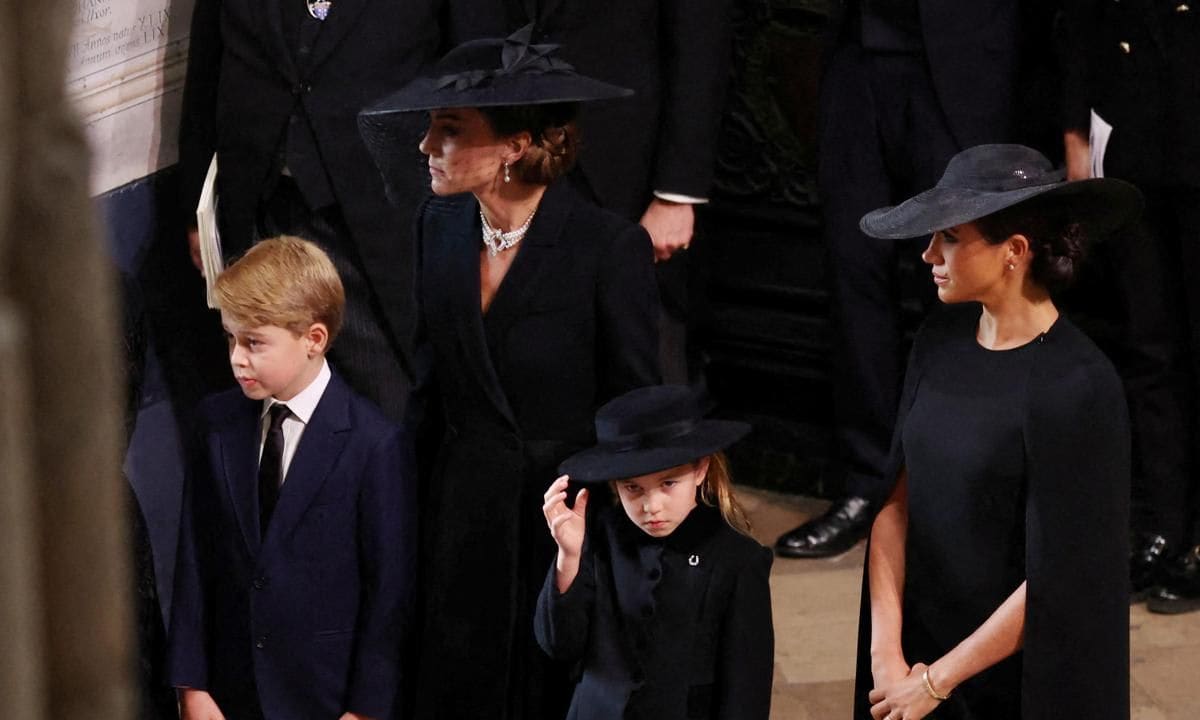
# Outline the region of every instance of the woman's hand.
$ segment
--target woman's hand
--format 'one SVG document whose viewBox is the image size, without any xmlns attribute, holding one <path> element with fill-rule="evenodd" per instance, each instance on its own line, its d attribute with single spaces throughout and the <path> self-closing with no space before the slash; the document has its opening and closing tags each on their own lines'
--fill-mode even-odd
<svg viewBox="0 0 1200 720">
<path fill-rule="evenodd" d="M 921 662 L 913 665 L 907 675 L 885 686 L 877 685 L 869 692 L 868 699 L 872 704 L 870 714 L 874 720 L 921 720 L 936 708 L 940 702 L 929 694 L 925 686 L 923 675 L 929 667 Z"/>
<path fill-rule="evenodd" d="M 889 687 L 907 677 L 910 672 L 910 667 L 904 658 L 902 653 L 898 651 L 891 653 L 887 653 L 884 657 L 876 658 L 873 652 L 871 669 L 875 689 Z"/>
<path fill-rule="evenodd" d="M 568 476 L 564 475 L 555 480 L 544 495 L 543 512 L 552 536 L 559 548 L 556 564 L 556 585 L 560 593 L 565 592 L 569 588 L 578 572 L 579 565 L 585 533 L 586 508 L 589 494 L 585 488 L 578 492 L 573 508 L 566 507 Z"/>
</svg>

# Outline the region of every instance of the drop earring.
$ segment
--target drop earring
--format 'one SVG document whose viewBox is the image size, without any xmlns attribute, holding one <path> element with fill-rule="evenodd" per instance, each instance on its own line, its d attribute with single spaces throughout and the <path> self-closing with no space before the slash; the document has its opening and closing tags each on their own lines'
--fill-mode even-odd
<svg viewBox="0 0 1200 720">
<path fill-rule="evenodd" d="M 510 163 L 506 161 L 504 164 L 504 174 L 503 179 L 504 183 L 511 183 L 510 167 Z"/>
</svg>

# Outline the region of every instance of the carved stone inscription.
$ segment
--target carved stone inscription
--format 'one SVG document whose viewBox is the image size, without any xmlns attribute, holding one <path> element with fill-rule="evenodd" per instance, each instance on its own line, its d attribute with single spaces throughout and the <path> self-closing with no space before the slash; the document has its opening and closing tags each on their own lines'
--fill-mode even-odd
<svg viewBox="0 0 1200 720">
<path fill-rule="evenodd" d="M 75 0 L 74 36 L 69 47 L 68 90 L 85 121 L 93 149 L 92 193 L 98 194 L 150 174 L 176 161 L 175 137 L 187 54 L 187 33 L 194 0 Z"/>
</svg>

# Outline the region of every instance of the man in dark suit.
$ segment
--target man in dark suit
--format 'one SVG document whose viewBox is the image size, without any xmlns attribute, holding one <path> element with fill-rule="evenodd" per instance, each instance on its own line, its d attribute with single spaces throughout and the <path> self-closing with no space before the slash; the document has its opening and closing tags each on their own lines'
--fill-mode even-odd
<svg viewBox="0 0 1200 720">
<path fill-rule="evenodd" d="M 895 479 L 882 477 L 891 441 L 903 368 L 898 262 L 906 258 L 919 265 L 916 245 L 870 239 L 857 227 L 863 214 L 934 186 L 952 155 L 969 146 L 1009 140 L 1017 64 L 1019 9 L 1017 0 L 846 0 L 836 6 L 831 24 L 832 46 L 822 80 L 819 137 L 819 184 L 824 205 L 825 239 L 829 255 L 835 327 L 833 375 L 836 444 L 845 473 L 845 494 L 823 515 L 782 536 L 775 547 L 782 556 L 821 557 L 843 553 L 866 534 L 874 506 Z"/>
<path fill-rule="evenodd" d="M 441 20 L 447 0 L 417 0 L 403 3 L 380 0 L 286 1 L 282 0 L 197 0 L 192 21 L 190 51 L 180 131 L 181 200 L 186 214 L 194 210 L 212 153 L 218 153 L 219 222 L 225 256 L 232 258 L 260 238 L 286 233 L 311 238 L 330 254 L 347 284 L 346 330 L 330 360 L 355 389 L 377 403 L 391 417 L 400 418 L 407 390 L 406 357 L 412 326 L 411 218 L 428 185 L 417 149 L 423 118 L 414 117 L 401 142 L 412 153 L 411 176 L 392 189 L 392 204 L 357 132 L 356 112 L 409 79 L 440 52 L 444 37 L 455 31 Z M 197 259 L 197 236 L 191 231 L 193 259 Z"/>
<path fill-rule="evenodd" d="M 394 718 L 403 686 L 402 661 L 410 618 L 415 570 L 415 490 L 410 443 L 405 432 L 351 390 L 325 361 L 325 351 L 340 330 L 343 290 L 332 262 L 315 245 L 291 237 L 262 241 L 220 276 L 215 289 L 229 341 L 231 365 L 240 387 L 211 396 L 200 406 L 203 449 L 190 468 L 183 511 L 168 654 L 170 683 L 179 689 L 183 720 L 337 718 L 353 720 Z"/>
<path fill-rule="evenodd" d="M 1127 385 L 1135 448 L 1132 584 L 1135 596 L 1148 594 L 1149 610 L 1172 613 L 1200 609 L 1200 479 L 1196 459 L 1198 425 L 1195 402 L 1200 385 L 1200 270 L 1200 7 L 1178 0 L 1128 0 L 1118 3 L 1095 0 L 1067 0 L 1063 5 L 1065 146 L 1071 180 L 1092 175 L 1092 150 L 1102 150 L 1102 174 L 1132 182 L 1142 191 L 1147 203 L 1139 228 L 1102 246 L 1115 283 L 1104 291 L 1118 298 L 1121 315 L 1116 362 Z M 1091 147 L 1093 114 L 1112 128 L 1104 148 Z"/>
<path fill-rule="evenodd" d="M 492 11 L 498 37 L 535 20 L 536 41 L 562 44 L 561 56 L 583 74 L 635 90 L 632 98 L 586 106 L 579 121 L 582 143 L 576 181 L 598 204 L 646 227 L 654 245 L 665 319 L 661 336 L 665 380 L 672 382 L 688 382 L 684 332 L 688 313 L 686 257 L 678 254 L 691 244 L 695 228 L 695 205 L 707 203 L 714 172 L 717 135 L 727 85 L 732 43 L 730 0 L 622 0 L 600 3 L 583 0 L 505 0 Z"/>
</svg>

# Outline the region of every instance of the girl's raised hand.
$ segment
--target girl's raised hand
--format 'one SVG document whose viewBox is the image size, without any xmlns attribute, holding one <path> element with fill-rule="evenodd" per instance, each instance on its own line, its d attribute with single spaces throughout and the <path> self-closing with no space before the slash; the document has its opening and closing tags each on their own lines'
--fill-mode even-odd
<svg viewBox="0 0 1200 720">
<path fill-rule="evenodd" d="M 564 475 L 555 480 L 544 495 L 543 512 L 552 536 L 559 547 L 560 554 L 566 559 L 577 560 L 581 554 L 585 531 L 585 518 L 589 492 L 585 489 L 580 490 L 576 497 L 574 508 L 568 508 L 566 504 L 568 476 Z"/>
</svg>

